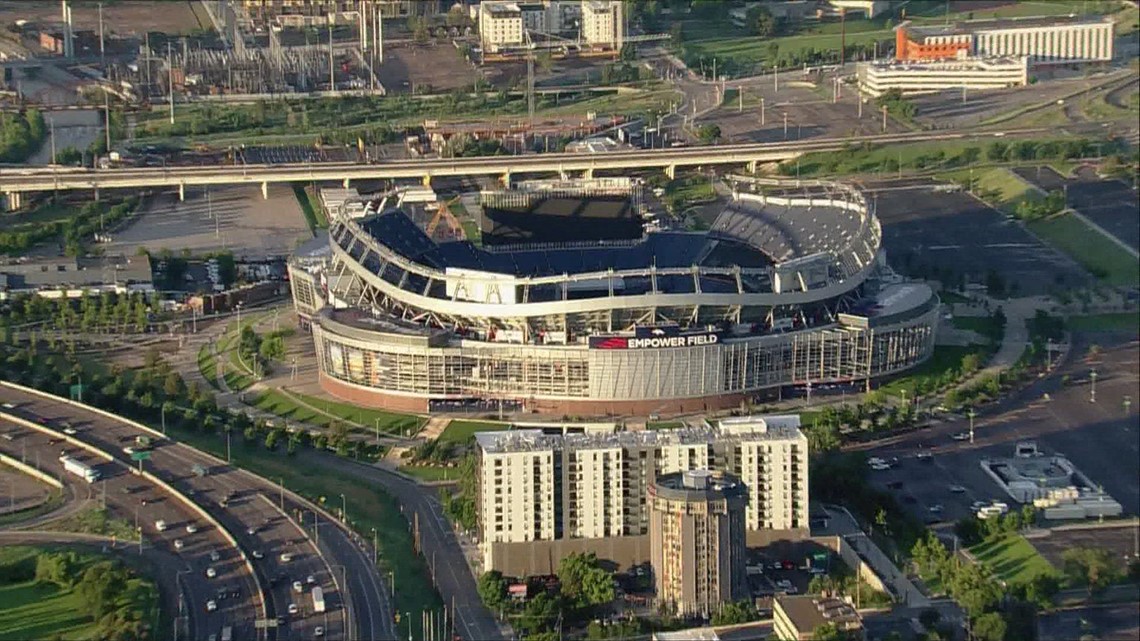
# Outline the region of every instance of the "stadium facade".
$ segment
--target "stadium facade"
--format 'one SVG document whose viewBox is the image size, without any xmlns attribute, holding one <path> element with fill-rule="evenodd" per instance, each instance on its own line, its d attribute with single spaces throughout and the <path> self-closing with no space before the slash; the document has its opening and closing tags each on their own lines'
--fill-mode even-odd
<svg viewBox="0 0 1140 641">
<path fill-rule="evenodd" d="M 931 355 L 939 300 L 925 284 L 899 282 L 886 273 L 881 254 L 881 230 L 872 205 L 857 190 L 835 183 L 755 181 L 734 183 L 732 197 L 707 232 L 662 231 L 641 202 L 639 183 L 626 178 L 587 181 L 534 183 L 511 190 L 481 194 L 482 246 L 463 240 L 433 240 L 408 208 L 372 207 L 381 213 L 334 219 L 325 248 L 295 256 L 289 268 L 296 310 L 314 336 L 322 386 L 332 394 L 360 404 L 419 412 L 462 403 L 506 403 L 513 409 L 574 415 L 659 414 L 735 407 L 764 390 L 780 386 L 868 380 L 910 368 Z"/>
</svg>

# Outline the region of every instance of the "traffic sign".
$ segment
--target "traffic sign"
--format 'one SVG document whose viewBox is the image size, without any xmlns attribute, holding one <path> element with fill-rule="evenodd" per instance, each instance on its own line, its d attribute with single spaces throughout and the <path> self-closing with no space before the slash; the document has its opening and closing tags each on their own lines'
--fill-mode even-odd
<svg viewBox="0 0 1140 641">
<path fill-rule="evenodd" d="M 130 456 L 132 461 L 139 461 L 148 460 L 150 457 L 150 451 L 133 451 Z"/>
</svg>

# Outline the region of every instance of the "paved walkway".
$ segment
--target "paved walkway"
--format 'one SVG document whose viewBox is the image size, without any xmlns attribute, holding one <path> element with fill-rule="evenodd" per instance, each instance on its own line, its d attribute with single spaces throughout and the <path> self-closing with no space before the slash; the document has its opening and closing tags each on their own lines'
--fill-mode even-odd
<svg viewBox="0 0 1140 641">
<path fill-rule="evenodd" d="M 838 506 L 827 506 L 826 510 L 830 516 L 827 529 L 829 533 L 842 536 L 883 581 L 890 584 L 898 598 L 908 607 L 921 608 L 929 605 L 930 601 L 862 530 L 854 516 L 845 508 Z"/>
</svg>

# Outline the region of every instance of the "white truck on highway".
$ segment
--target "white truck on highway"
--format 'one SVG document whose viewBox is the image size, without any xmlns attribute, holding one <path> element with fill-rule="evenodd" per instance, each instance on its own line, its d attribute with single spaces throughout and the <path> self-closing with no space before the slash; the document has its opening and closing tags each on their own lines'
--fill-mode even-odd
<svg viewBox="0 0 1140 641">
<path fill-rule="evenodd" d="M 318 613 L 322 613 L 326 611 L 326 606 L 323 594 L 323 591 L 321 587 L 317 586 L 312 589 L 311 594 L 312 595 L 314 612 Z"/>
<path fill-rule="evenodd" d="M 90 466 L 80 461 L 65 454 L 61 454 L 59 461 L 67 472 L 74 474 L 85 479 L 86 482 L 93 483 L 100 479 L 100 473 Z"/>
</svg>

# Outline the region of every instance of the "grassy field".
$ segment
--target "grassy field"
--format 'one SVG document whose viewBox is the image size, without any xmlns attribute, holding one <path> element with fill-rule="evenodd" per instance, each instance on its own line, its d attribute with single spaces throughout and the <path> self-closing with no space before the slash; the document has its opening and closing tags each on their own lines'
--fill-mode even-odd
<svg viewBox="0 0 1140 641">
<path fill-rule="evenodd" d="M 646 430 L 660 430 L 677 429 L 685 426 L 684 422 L 680 421 L 658 421 L 654 422 L 646 422 Z"/>
<path fill-rule="evenodd" d="M 928 386 L 937 387 L 939 381 L 943 381 L 950 376 L 960 372 L 962 359 L 968 354 L 975 353 L 979 355 L 983 363 L 989 348 L 981 346 L 973 346 L 969 347 L 938 345 L 929 359 L 921 365 L 902 376 L 882 385 L 879 389 L 886 394 L 890 395 L 901 396 L 904 391 L 913 397 L 914 391 L 917 387 Z"/>
<path fill-rule="evenodd" d="M 1021 535 L 1010 535 L 994 542 L 985 542 L 972 547 L 970 551 L 980 563 L 987 567 L 999 578 L 1009 583 L 1027 583 L 1039 574 L 1056 573 L 1056 569 L 1043 557 Z"/>
<path fill-rule="evenodd" d="M 1001 340 L 1002 329 L 1001 325 L 989 316 L 956 316 L 951 320 L 955 328 L 973 331 L 993 342 L 997 342 Z"/>
<path fill-rule="evenodd" d="M 771 70 L 773 63 L 772 53 L 791 52 L 803 49 L 838 50 L 842 38 L 836 29 L 827 28 L 820 32 L 765 39 L 750 35 L 738 35 L 727 37 L 719 35 L 703 39 L 687 40 L 684 44 L 686 51 L 691 55 L 715 58 L 719 61 L 730 61 L 734 68 L 741 73 L 758 73 Z M 893 31 L 873 26 L 861 31 L 852 31 L 857 22 L 848 22 L 847 46 L 894 39 Z"/>
<path fill-rule="evenodd" d="M 110 517 L 104 508 L 95 507 L 58 521 L 45 525 L 43 529 L 54 531 L 82 533 L 116 537 L 119 541 L 138 541 L 138 535 L 133 525 L 125 520 Z"/>
<path fill-rule="evenodd" d="M 289 420 L 325 427 L 329 427 L 339 421 L 361 424 L 366 432 L 371 432 L 379 422 L 380 432 L 387 433 L 415 434 L 425 421 L 418 416 L 361 408 L 348 404 L 290 392 L 286 393 L 275 389 L 268 389 L 261 392 L 252 403 L 255 407 Z"/>
<path fill-rule="evenodd" d="M 330 224 L 325 214 L 324 209 L 317 197 L 312 193 L 302 184 L 294 183 L 293 188 L 294 194 L 301 208 L 304 217 L 309 226 L 311 231 L 315 233 L 319 229 L 327 229 Z"/>
<path fill-rule="evenodd" d="M 82 599 L 72 590 L 64 590 L 53 584 L 37 585 L 34 581 L 0 586 L 0 641 L 24 641 L 30 639 L 88 639 L 97 637 L 99 627 L 88 617 L 81 613 Z"/>
<path fill-rule="evenodd" d="M 1070 214 L 1062 214 L 1046 219 L 1028 222 L 1027 227 L 1035 234 L 1064 253 L 1070 256 L 1094 275 L 1110 285 L 1117 286 L 1140 286 L 1140 270 L 1138 270 L 1137 260 L 1076 217 Z"/>
<path fill-rule="evenodd" d="M 1096 332 L 1140 331 L 1140 313 L 1134 312 L 1127 312 L 1080 316 L 1074 316 L 1066 319 L 1066 324 L 1070 330 Z"/>
<path fill-rule="evenodd" d="M 1025 0 L 1014 2 L 1008 2 L 1002 5 L 975 9 L 967 2 L 958 1 L 951 4 L 949 16 L 949 20 L 977 20 L 997 18 L 1013 18 L 1035 16 L 1061 16 L 1073 13 L 1080 14 L 1090 9 L 1095 9 L 1097 4 L 1079 0 Z M 907 17 L 917 22 L 927 22 L 940 23 L 947 18 L 946 2 L 939 0 L 911 2 L 906 5 Z"/>
<path fill-rule="evenodd" d="M 220 389 L 219 385 L 216 378 L 217 370 L 217 361 L 209 348 L 209 345 L 203 345 L 200 349 L 197 356 L 197 362 L 199 371 L 211 386 L 216 389 Z"/>
<path fill-rule="evenodd" d="M 443 443 L 456 443 L 461 444 L 469 440 L 475 433 L 483 431 L 505 430 L 509 428 L 509 423 L 488 422 L 484 421 L 452 420 L 440 435 L 437 440 Z"/>
<path fill-rule="evenodd" d="M 1005 213 L 1012 214 L 1019 202 L 1043 199 L 1043 195 L 1007 168 L 994 168 L 976 175 L 974 191 L 984 200 Z"/>
</svg>

